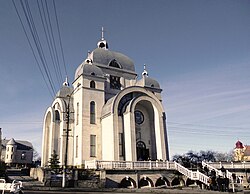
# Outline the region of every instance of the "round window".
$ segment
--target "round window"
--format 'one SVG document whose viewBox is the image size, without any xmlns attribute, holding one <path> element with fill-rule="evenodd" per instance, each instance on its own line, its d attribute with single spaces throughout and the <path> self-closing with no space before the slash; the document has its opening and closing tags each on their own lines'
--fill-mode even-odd
<svg viewBox="0 0 250 194">
<path fill-rule="evenodd" d="M 144 116 L 142 112 L 138 110 L 136 110 L 135 113 L 135 122 L 138 124 L 142 124 L 144 121 Z"/>
</svg>

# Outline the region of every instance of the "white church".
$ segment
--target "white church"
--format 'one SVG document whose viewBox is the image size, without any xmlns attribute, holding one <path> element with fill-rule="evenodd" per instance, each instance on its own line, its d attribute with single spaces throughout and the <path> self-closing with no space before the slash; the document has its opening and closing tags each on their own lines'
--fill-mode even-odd
<svg viewBox="0 0 250 194">
<path fill-rule="evenodd" d="M 43 128 L 42 163 L 42 167 L 49 166 L 48 162 L 54 150 L 59 155 L 60 165 L 64 165 L 66 160 L 67 165 L 83 169 L 85 161 L 95 160 L 108 161 L 133 161 L 156 160 L 169 160 L 169 155 L 168 140 L 166 122 L 166 117 L 162 103 L 162 99 L 161 95 L 162 89 L 157 81 L 149 77 L 145 67 L 141 79 L 137 80 L 137 75 L 133 61 L 128 57 L 121 53 L 109 50 L 107 41 L 104 39 L 102 31 L 102 37 L 97 46 L 78 67 L 75 72 L 75 77 L 71 88 L 67 80 L 62 86 L 51 105 L 47 110 L 45 114 Z"/>
</svg>

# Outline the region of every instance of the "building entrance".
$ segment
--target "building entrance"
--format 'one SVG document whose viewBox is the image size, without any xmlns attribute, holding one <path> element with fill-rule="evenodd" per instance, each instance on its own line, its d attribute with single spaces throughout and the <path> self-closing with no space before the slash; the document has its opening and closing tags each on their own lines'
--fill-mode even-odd
<svg viewBox="0 0 250 194">
<path fill-rule="evenodd" d="M 136 145 L 137 156 L 137 160 L 139 161 L 148 160 L 149 158 L 149 149 L 146 148 L 146 144 L 142 141 L 138 141 Z"/>
</svg>

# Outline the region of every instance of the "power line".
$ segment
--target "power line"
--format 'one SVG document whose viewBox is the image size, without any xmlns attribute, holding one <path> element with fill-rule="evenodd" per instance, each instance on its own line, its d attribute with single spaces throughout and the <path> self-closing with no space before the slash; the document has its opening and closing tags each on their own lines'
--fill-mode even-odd
<svg viewBox="0 0 250 194">
<path fill-rule="evenodd" d="M 47 63 L 43 50 L 41 42 L 39 38 L 33 18 L 32 14 L 30 10 L 28 1 L 26 0 L 25 0 L 25 4 L 26 8 L 25 8 L 22 0 L 19 2 L 21 2 L 22 8 L 26 18 L 30 31 L 34 41 L 36 47 L 38 52 L 38 54 L 42 63 L 43 67 L 52 91 L 53 91 L 53 94 L 55 94 L 55 89 L 52 77 L 48 67 Z"/>
<path fill-rule="evenodd" d="M 194 124 L 187 123 L 173 122 L 167 122 L 168 124 L 181 125 L 195 126 L 200 127 L 209 128 L 207 127 L 212 128 L 223 128 L 230 129 L 228 128 L 235 129 L 250 129 L 246 127 L 242 127 L 226 126 L 210 125 Z"/>
<path fill-rule="evenodd" d="M 61 36 L 59 27 L 59 23 L 56 8 L 56 4 L 53 0 L 52 5 L 48 4 L 47 0 L 40 0 L 35 1 L 37 4 L 38 13 L 41 19 L 41 25 L 43 29 L 43 34 L 38 29 L 38 23 L 36 23 L 34 19 L 35 13 L 30 9 L 29 0 L 19 0 L 19 7 L 22 11 L 22 16 L 18 10 L 18 7 L 14 0 L 12 0 L 16 12 L 20 21 L 26 37 L 28 41 L 30 47 L 44 81 L 52 97 L 55 95 L 56 91 L 55 82 L 53 81 L 58 81 L 58 86 L 60 86 L 64 79 L 63 80 L 62 72 L 60 64 L 60 55 L 62 60 L 66 77 L 67 74 Z M 60 50 L 61 54 L 59 55 L 58 50 L 60 45 Z M 57 29 L 52 29 L 55 24 Z M 48 48 L 46 51 L 44 43 Z M 41 41 L 43 37 L 46 41 Z M 46 59 L 47 55 L 48 55 L 50 59 Z M 54 12 L 53 17 L 52 16 L 52 12 Z M 52 69 L 50 68 L 52 64 Z M 40 36 L 44 35 L 44 37 Z"/>
<path fill-rule="evenodd" d="M 41 3 L 43 13 L 42 11 L 41 13 L 41 10 L 40 5 L 38 0 L 37 1 L 37 3 L 40 16 L 41 20 L 45 35 L 47 44 L 48 46 L 50 55 L 55 72 L 56 78 L 57 78 L 58 84 L 60 84 L 62 80 L 60 81 L 58 74 L 59 74 L 56 64 L 56 61 L 55 52 L 53 48 L 52 39 L 51 41 L 50 31 L 48 29 L 48 24 L 47 19 L 44 8 L 43 3 Z"/>
<path fill-rule="evenodd" d="M 51 32 L 52 39 L 54 47 L 57 65 L 58 71 L 61 78 L 61 81 L 63 81 L 63 80 L 60 68 L 58 55 L 57 48 L 55 42 L 55 40 L 52 26 L 51 22 L 50 15 L 48 7 L 47 0 L 45 0 L 46 10 L 49 23 L 50 28 L 49 28 Z"/>
<path fill-rule="evenodd" d="M 42 75 L 44 81 L 47 87 L 52 98 L 53 98 L 53 93 L 50 88 L 45 78 L 45 76 L 43 72 L 40 64 L 37 58 L 33 47 L 29 38 L 26 30 L 25 29 L 23 22 L 19 13 L 17 9 L 17 7 L 14 1 L 15 0 L 12 0 L 12 2 L 14 6 L 15 10 L 17 14 L 22 27 L 24 31 L 26 37 L 28 41 L 28 43 L 32 51 L 32 53 L 38 66 L 39 70 Z"/>
<path fill-rule="evenodd" d="M 67 72 L 65 60 L 63 49 L 61 37 L 60 32 L 59 24 L 57 14 L 55 1 L 53 0 L 53 4 L 55 15 L 57 27 L 59 38 L 60 45 L 63 61 L 64 67 L 66 76 L 67 76 Z"/>
</svg>

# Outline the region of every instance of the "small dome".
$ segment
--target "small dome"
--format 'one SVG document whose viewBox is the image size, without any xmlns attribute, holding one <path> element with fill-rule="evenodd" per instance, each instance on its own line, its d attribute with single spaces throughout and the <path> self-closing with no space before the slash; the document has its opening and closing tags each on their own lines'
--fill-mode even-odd
<svg viewBox="0 0 250 194">
<path fill-rule="evenodd" d="M 66 97 L 72 93 L 73 90 L 74 89 L 66 85 L 63 85 L 61 89 L 57 92 L 56 97 Z"/>
<path fill-rule="evenodd" d="M 83 62 L 77 69 L 75 73 L 75 78 L 76 80 L 79 76 L 83 74 L 84 75 L 90 75 L 100 77 L 104 77 L 103 71 L 98 67 L 97 66 L 87 62 Z"/>
<path fill-rule="evenodd" d="M 237 141 L 235 145 L 237 146 L 235 148 L 241 149 L 245 147 L 243 146 L 242 142 L 238 141 Z"/>
<path fill-rule="evenodd" d="M 150 87 L 156 88 L 160 88 L 160 87 L 159 83 L 155 80 L 149 77 L 145 77 L 145 86 Z"/>
<path fill-rule="evenodd" d="M 147 87 L 160 89 L 160 87 L 159 83 L 155 80 L 149 77 L 145 76 L 143 76 L 142 79 L 138 80 L 136 83 L 137 86 Z"/>
<path fill-rule="evenodd" d="M 12 139 L 8 141 L 7 145 L 15 145 L 16 143 L 14 139 L 12 137 Z"/>
<path fill-rule="evenodd" d="M 123 54 L 116 52 L 103 49 L 99 48 L 97 48 L 91 53 L 91 57 L 93 61 L 93 64 L 97 65 L 108 66 L 114 67 L 110 64 L 115 61 L 118 65 L 119 63 L 119 68 L 124 70 L 133 71 L 133 72 L 135 71 L 135 67 L 133 61 L 128 57 Z"/>
</svg>

